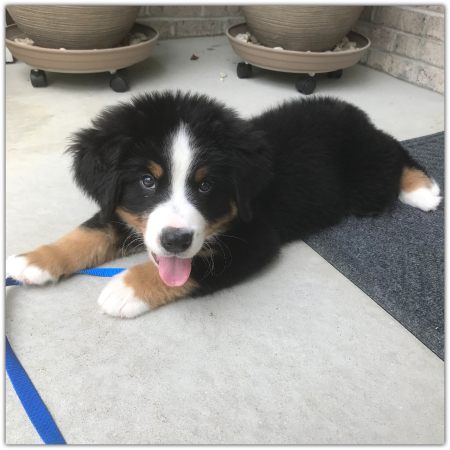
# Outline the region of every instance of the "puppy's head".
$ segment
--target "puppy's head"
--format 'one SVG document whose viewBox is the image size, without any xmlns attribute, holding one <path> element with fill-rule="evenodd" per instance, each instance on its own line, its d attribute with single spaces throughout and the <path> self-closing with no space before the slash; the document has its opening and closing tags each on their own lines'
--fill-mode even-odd
<svg viewBox="0 0 450 450">
<path fill-rule="evenodd" d="M 150 257 L 158 267 L 161 278 L 168 286 L 181 286 L 189 279 L 192 261 L 212 236 L 225 230 L 235 220 L 251 221 L 253 210 L 252 201 L 271 178 L 269 151 L 261 132 L 251 129 L 249 123 L 241 119 L 231 110 L 205 96 L 165 92 L 135 98 L 132 102 L 106 110 L 93 123 L 93 127 L 78 132 L 70 149 L 74 156 L 74 170 L 76 181 L 100 206 L 105 222 L 115 213 L 142 235 Z"/>
</svg>

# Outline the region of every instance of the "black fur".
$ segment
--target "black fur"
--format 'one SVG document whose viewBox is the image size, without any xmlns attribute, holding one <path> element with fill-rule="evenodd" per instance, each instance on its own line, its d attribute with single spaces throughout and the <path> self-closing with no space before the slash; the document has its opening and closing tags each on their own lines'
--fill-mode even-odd
<svg viewBox="0 0 450 450">
<path fill-rule="evenodd" d="M 164 165 L 166 157 L 164 147 L 167 140 L 181 122 L 185 122 L 193 136 L 199 153 L 198 164 L 208 164 L 209 175 L 214 181 L 214 189 L 207 195 L 201 195 L 192 187 L 191 199 L 207 220 L 213 222 L 228 212 L 230 201 L 237 203 L 239 216 L 230 223 L 227 231 L 218 235 L 208 244 L 214 248 L 214 264 L 201 257 L 194 257 L 192 276 L 200 285 L 197 295 L 237 283 L 268 263 L 277 255 L 280 245 L 339 222 L 346 214 L 369 215 L 382 213 L 398 196 L 401 173 L 404 166 L 419 167 L 394 138 L 377 129 L 359 108 L 333 98 L 314 98 L 289 102 L 248 120 L 244 120 L 222 104 L 205 96 L 165 92 L 137 97 L 130 103 L 117 106 L 106 111 L 93 122 L 93 127 L 78 132 L 70 149 L 73 154 L 75 179 L 82 189 L 100 204 L 101 212 L 88 226 L 99 226 L 120 220 L 113 212 L 118 205 L 136 213 L 148 212 L 164 199 L 164 189 L 147 197 L 138 181 L 147 171 L 146 166 L 150 159 Z M 119 231 L 126 235 L 126 226 Z"/>
<path fill-rule="evenodd" d="M 266 138 L 273 149 L 273 168 L 275 176 L 270 188 L 264 194 L 261 209 L 270 216 L 283 241 L 298 239 L 307 234 L 336 223 L 348 214 L 363 215 L 376 215 L 386 209 L 398 197 L 402 168 L 407 165 L 417 166 L 398 142 L 392 137 L 374 127 L 364 112 L 352 105 L 335 99 L 324 97 L 289 102 L 252 119 L 251 123 L 257 129 L 266 130 Z"/>
</svg>

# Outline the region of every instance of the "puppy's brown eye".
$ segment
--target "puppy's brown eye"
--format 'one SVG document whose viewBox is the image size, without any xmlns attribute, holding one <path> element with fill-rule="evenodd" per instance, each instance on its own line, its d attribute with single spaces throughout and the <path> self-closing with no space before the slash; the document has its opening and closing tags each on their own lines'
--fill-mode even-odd
<svg viewBox="0 0 450 450">
<path fill-rule="evenodd" d="M 155 184 L 156 184 L 154 177 L 151 175 L 144 175 L 141 179 L 141 184 L 144 188 L 148 189 L 152 189 L 155 188 Z"/>
<path fill-rule="evenodd" d="M 212 187 L 212 183 L 206 180 L 204 180 L 200 183 L 199 187 L 199 191 L 203 193 L 209 192 L 210 191 Z"/>
</svg>

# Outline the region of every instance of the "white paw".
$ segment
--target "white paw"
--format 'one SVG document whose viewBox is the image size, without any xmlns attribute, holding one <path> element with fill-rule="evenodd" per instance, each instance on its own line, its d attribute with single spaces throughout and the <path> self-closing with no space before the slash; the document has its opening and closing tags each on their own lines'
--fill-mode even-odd
<svg viewBox="0 0 450 450">
<path fill-rule="evenodd" d="M 120 274 L 113 278 L 102 291 L 99 297 L 98 302 L 103 312 L 113 316 L 124 318 L 134 318 L 150 310 L 150 307 L 143 301 L 137 297 L 135 295 L 134 289 L 123 282 L 124 274 Z"/>
<path fill-rule="evenodd" d="M 57 281 L 58 280 L 47 271 L 36 266 L 28 263 L 26 256 L 22 256 L 12 255 L 6 259 L 6 275 L 11 277 L 26 284 L 42 285 L 51 282 Z"/>
<path fill-rule="evenodd" d="M 440 189 L 436 182 L 432 180 L 432 187 L 423 187 L 411 192 L 407 192 L 401 191 L 399 197 L 400 201 L 404 203 L 420 209 L 424 211 L 431 211 L 436 209 L 440 203 L 442 199 L 440 195 Z"/>
</svg>

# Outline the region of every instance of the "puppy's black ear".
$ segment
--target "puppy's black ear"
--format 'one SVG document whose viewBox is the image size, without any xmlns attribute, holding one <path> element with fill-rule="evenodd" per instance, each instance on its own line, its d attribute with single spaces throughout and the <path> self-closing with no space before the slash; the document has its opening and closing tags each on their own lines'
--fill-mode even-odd
<svg viewBox="0 0 450 450">
<path fill-rule="evenodd" d="M 254 208 L 257 207 L 257 197 L 273 178 L 272 161 L 272 152 L 270 147 L 265 138 L 264 132 L 252 129 L 249 125 L 241 135 L 235 146 L 234 171 L 234 175 L 233 180 L 236 200 L 240 217 L 244 222 L 250 222 L 253 216 Z"/>
<path fill-rule="evenodd" d="M 96 202 L 97 202 L 101 209 L 101 213 L 105 218 L 110 216 L 114 210 L 120 193 L 120 188 L 121 182 L 118 168 L 123 150 L 126 146 L 128 138 L 123 136 L 107 133 L 103 130 L 96 128 L 88 128 L 80 131 L 74 135 L 73 139 L 68 151 L 73 157 L 73 171 L 75 180 L 79 187 Z"/>
</svg>

